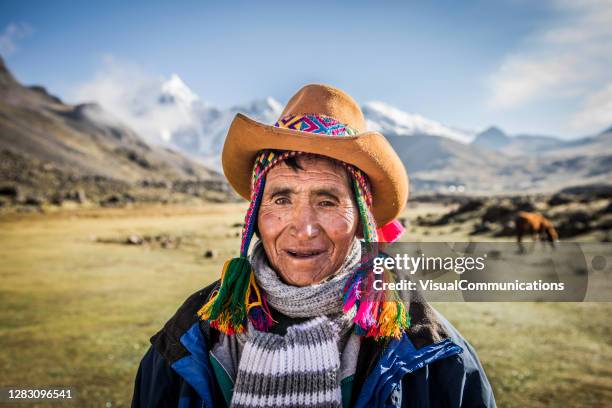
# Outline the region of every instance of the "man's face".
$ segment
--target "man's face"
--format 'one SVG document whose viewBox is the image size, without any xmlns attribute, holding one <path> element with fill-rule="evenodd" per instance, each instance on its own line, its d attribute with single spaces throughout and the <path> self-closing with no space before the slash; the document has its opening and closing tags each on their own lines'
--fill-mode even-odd
<svg viewBox="0 0 612 408">
<path fill-rule="evenodd" d="M 345 169 L 339 164 L 327 159 L 308 156 L 304 157 L 298 156 L 297 160 L 302 170 L 294 170 L 285 163 L 281 163 L 271 169 L 267 176 L 261 204 L 258 215 L 258 229 L 268 260 L 281 279 L 294 286 L 307 286 L 321 281 L 338 270 L 346 257 L 356 234 L 359 222 L 358 211 L 354 200 L 349 177 Z"/>
</svg>

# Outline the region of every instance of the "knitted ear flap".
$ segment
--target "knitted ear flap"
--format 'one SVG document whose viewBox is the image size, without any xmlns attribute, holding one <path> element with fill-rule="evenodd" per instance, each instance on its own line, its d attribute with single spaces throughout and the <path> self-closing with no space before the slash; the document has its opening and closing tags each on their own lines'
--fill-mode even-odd
<svg viewBox="0 0 612 408">
<path fill-rule="evenodd" d="M 258 210 L 260 205 L 265 185 L 265 175 L 273 166 L 289 157 L 296 155 L 299 152 L 280 152 L 269 150 L 263 150 L 256 159 L 254 164 L 251 194 L 251 202 L 246 214 L 242 234 L 240 256 L 226 262 L 223 269 L 220 288 L 198 312 L 198 316 L 203 320 L 208 320 L 211 326 L 224 333 L 229 334 L 240 333 L 244 331 L 247 317 L 254 327 L 260 331 L 268 331 L 274 322 L 268 307 L 265 295 L 258 289 L 248 257 L 248 251 L 256 223 Z"/>
<path fill-rule="evenodd" d="M 349 165 L 345 165 L 353 177 L 353 186 L 362 224 L 365 244 L 360 267 L 347 281 L 344 289 L 343 300 L 343 309 L 345 313 L 355 306 L 357 311 L 354 321 L 356 325 L 356 333 L 377 339 L 393 337 L 398 339 L 410 325 L 409 313 L 399 295 L 396 291 L 384 290 L 374 290 L 374 281 L 382 279 L 383 283 L 394 282 L 393 274 L 389 271 L 385 271 L 380 277 L 374 275 L 372 268 L 373 259 L 379 255 L 378 246 L 379 232 L 388 233 L 380 242 L 394 242 L 403 232 L 403 226 L 394 220 L 378 231 L 371 209 L 372 203 L 372 197 L 367 179 L 361 171 Z M 387 226 L 391 226 L 394 230 L 390 232 Z"/>
</svg>

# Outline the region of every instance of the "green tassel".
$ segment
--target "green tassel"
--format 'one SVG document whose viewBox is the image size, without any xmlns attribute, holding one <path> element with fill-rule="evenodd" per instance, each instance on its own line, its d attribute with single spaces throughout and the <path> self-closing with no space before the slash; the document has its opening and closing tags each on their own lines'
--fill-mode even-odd
<svg viewBox="0 0 612 408">
<path fill-rule="evenodd" d="M 210 299 L 208 303 L 203 306 L 198 313 L 203 319 L 209 320 L 225 332 L 231 332 L 242 331 L 243 326 L 247 315 L 247 310 L 245 301 L 252 271 L 250 263 L 246 257 L 238 257 L 225 262 L 221 285 L 216 295 Z"/>
</svg>

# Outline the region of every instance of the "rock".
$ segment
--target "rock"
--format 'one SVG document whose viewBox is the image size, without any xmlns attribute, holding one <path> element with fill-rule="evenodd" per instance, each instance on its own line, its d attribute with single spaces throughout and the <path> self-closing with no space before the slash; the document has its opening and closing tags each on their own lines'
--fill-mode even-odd
<svg viewBox="0 0 612 408">
<path fill-rule="evenodd" d="M 142 245 L 144 242 L 143 238 L 139 235 L 135 234 L 133 234 L 127 237 L 126 243 L 130 245 Z"/>
<path fill-rule="evenodd" d="M 514 205 L 514 209 L 516 212 L 521 211 L 533 212 L 536 209 L 533 203 L 528 199 L 526 199 L 522 197 L 518 197 L 512 200 L 512 204 Z"/>
<path fill-rule="evenodd" d="M 51 204 L 58 206 L 61 206 L 64 200 L 64 194 L 60 192 L 56 192 L 51 196 L 50 200 L 49 200 Z"/>
<path fill-rule="evenodd" d="M 478 210 L 482 207 L 484 203 L 482 200 L 474 199 L 470 199 L 461 205 L 455 210 L 445 214 L 438 219 L 430 223 L 430 225 L 435 226 L 447 225 L 453 222 L 463 222 L 467 219 L 472 217 L 471 213 L 472 213 Z"/>
<path fill-rule="evenodd" d="M 510 219 L 514 215 L 516 211 L 512 208 L 508 207 L 504 205 L 496 205 L 491 206 L 487 208 L 481 219 L 482 222 L 503 223 Z"/>
<path fill-rule="evenodd" d="M 24 199 L 23 204 L 33 206 L 41 206 L 43 203 L 43 199 L 39 197 L 31 195 L 29 195 Z"/>
<path fill-rule="evenodd" d="M 608 205 L 599 212 L 602 214 L 608 214 L 612 213 L 612 201 L 609 201 Z"/>
<path fill-rule="evenodd" d="M 159 243 L 162 248 L 170 248 L 174 246 L 174 241 L 169 235 L 163 234 L 155 237 L 155 241 Z"/>
<path fill-rule="evenodd" d="M 160 234 L 155 236 L 144 235 L 143 238 L 144 242 L 149 244 L 158 245 L 162 248 L 166 249 L 171 248 L 176 248 L 180 246 L 181 242 L 181 237 L 173 237 L 167 234 Z"/>
<path fill-rule="evenodd" d="M 556 228 L 560 238 L 566 238 L 571 237 L 585 233 L 593 230 L 591 223 L 592 218 L 587 212 L 583 210 L 578 210 L 580 211 L 575 211 L 567 215 L 565 219 L 559 223 L 558 227 Z"/>
<path fill-rule="evenodd" d="M 607 218 L 600 220 L 594 227 L 595 229 L 600 230 L 607 231 L 612 230 L 612 218 Z"/>
<path fill-rule="evenodd" d="M 234 228 L 242 228 L 244 225 L 244 223 L 237 222 L 237 223 L 232 224 L 231 227 Z"/>
<path fill-rule="evenodd" d="M 217 252 L 215 250 L 209 249 L 210 250 L 206 250 L 203 255 L 205 257 L 203 258 L 211 259 L 216 257 L 217 256 Z"/>
<path fill-rule="evenodd" d="M 472 212 L 478 210 L 483 206 L 484 202 L 481 200 L 473 199 L 471 199 L 461 205 L 454 213 L 456 214 L 454 215 L 462 214 L 468 212 Z"/>
<path fill-rule="evenodd" d="M 14 200 L 18 200 L 17 199 L 20 195 L 19 189 L 17 186 L 13 185 L 3 185 L 5 186 L 0 186 L 0 196 L 6 196 Z"/>
<path fill-rule="evenodd" d="M 561 193 L 557 193 L 552 196 L 546 203 L 550 206 L 555 206 L 567 204 L 572 202 L 573 201 L 572 197 L 566 194 Z"/>
<path fill-rule="evenodd" d="M 125 193 L 121 195 L 114 194 L 100 201 L 100 206 L 115 206 L 124 205 L 128 203 L 133 203 L 135 200 L 133 196 L 129 194 Z"/>
<path fill-rule="evenodd" d="M 583 210 L 579 210 L 569 214 L 568 218 L 568 222 L 575 223 L 582 223 L 587 224 L 590 222 L 591 218 L 590 214 L 587 212 Z"/>
<path fill-rule="evenodd" d="M 474 225 L 472 230 L 469 235 L 475 235 L 490 232 L 492 229 L 489 223 L 487 222 L 482 222 Z"/>
<path fill-rule="evenodd" d="M 122 203 L 121 197 L 117 195 L 114 194 L 100 201 L 100 205 L 103 206 L 113 206 L 118 205 Z"/>
</svg>

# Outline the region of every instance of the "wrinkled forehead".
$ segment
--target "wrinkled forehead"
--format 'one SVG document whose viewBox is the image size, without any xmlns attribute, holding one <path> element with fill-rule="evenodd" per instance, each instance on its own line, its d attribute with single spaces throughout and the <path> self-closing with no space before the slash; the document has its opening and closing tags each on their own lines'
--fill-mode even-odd
<svg viewBox="0 0 612 408">
<path fill-rule="evenodd" d="M 312 187 L 317 188 L 328 187 L 333 188 L 353 198 L 352 178 L 345 165 L 339 161 L 322 156 L 310 154 L 302 154 L 285 160 L 270 169 L 267 175 L 266 186 L 282 184 L 282 185 L 295 184 L 302 187 L 306 182 Z"/>
</svg>

